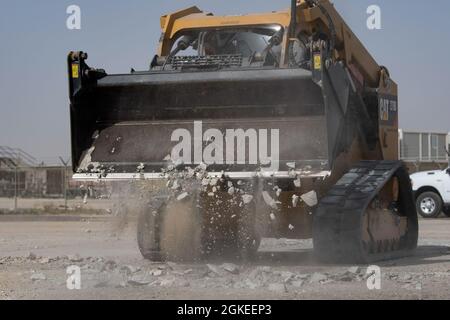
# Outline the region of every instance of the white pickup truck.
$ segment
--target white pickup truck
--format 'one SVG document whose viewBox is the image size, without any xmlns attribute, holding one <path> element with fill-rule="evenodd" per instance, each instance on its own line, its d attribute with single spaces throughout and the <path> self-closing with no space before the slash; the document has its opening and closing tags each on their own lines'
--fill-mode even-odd
<svg viewBox="0 0 450 320">
<path fill-rule="evenodd" d="M 411 175 L 411 177 L 416 203 L 417 212 L 424 218 L 434 218 L 439 216 L 442 211 L 446 216 L 450 217 L 450 168 L 442 171 L 440 170 L 420 172 Z"/>
</svg>

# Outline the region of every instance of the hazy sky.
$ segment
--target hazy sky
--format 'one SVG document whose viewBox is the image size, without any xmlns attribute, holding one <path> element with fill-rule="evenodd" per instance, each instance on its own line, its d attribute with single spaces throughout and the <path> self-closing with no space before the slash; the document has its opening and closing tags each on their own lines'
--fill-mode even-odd
<svg viewBox="0 0 450 320">
<path fill-rule="evenodd" d="M 66 55 L 71 50 L 82 50 L 89 53 L 88 63 L 92 66 L 106 69 L 108 73 L 129 72 L 130 68 L 147 69 L 160 35 L 159 16 L 192 5 L 217 14 L 237 14 L 289 8 L 289 1 L 259 0 L 130 0 L 126 1 L 112 0 L 32 0 L 1 0 L 0 6 L 0 145 L 22 148 L 41 159 L 59 155 L 68 156 L 70 152 L 69 111 L 66 66 Z M 337 8 L 380 64 L 388 66 L 395 81 L 399 82 L 401 127 L 406 129 L 450 132 L 450 0 L 436 0 L 425 2 L 418 0 L 334 0 Z M 82 30 L 69 31 L 66 27 L 66 8 L 72 4 L 80 5 L 82 12 Z M 382 30 L 369 31 L 366 26 L 366 8 L 373 3 L 382 8 Z"/>
</svg>

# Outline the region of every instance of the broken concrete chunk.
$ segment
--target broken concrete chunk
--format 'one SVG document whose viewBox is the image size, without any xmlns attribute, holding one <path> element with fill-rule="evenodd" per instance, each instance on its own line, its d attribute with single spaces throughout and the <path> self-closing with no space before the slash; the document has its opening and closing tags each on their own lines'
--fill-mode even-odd
<svg viewBox="0 0 450 320">
<path fill-rule="evenodd" d="M 219 267 L 216 266 L 211 264 L 208 264 L 206 265 L 209 270 L 209 272 L 213 272 L 212 273 L 217 275 L 221 275 L 221 271 L 220 271 Z"/>
<path fill-rule="evenodd" d="M 237 265 L 230 263 L 226 263 L 222 265 L 222 268 L 228 272 L 232 274 L 239 274 L 239 267 Z"/>
<path fill-rule="evenodd" d="M 301 198 L 309 207 L 313 207 L 317 205 L 318 203 L 317 194 L 315 191 L 311 191 L 307 193 L 302 195 Z"/>
<path fill-rule="evenodd" d="M 311 278 L 310 281 L 310 283 L 320 283 L 324 282 L 328 280 L 328 276 L 324 274 L 320 273 L 314 273 Z"/>
<path fill-rule="evenodd" d="M 193 168 L 187 167 L 186 170 L 187 171 L 186 174 L 187 178 L 193 178 L 195 175 L 195 170 L 191 169 Z"/>
<path fill-rule="evenodd" d="M 297 274 L 296 277 L 296 279 L 305 280 L 309 278 L 311 276 L 308 274 Z"/>
<path fill-rule="evenodd" d="M 292 204 L 295 209 L 298 205 L 300 198 L 299 196 L 295 195 L 293 195 L 292 198 Z"/>
<path fill-rule="evenodd" d="M 279 198 L 281 196 L 282 190 L 282 189 L 277 186 L 276 187 L 275 185 L 274 190 L 276 193 L 277 198 Z"/>
<path fill-rule="evenodd" d="M 172 185 L 171 190 L 177 191 L 176 190 L 180 189 L 180 184 L 179 186 L 178 180 L 175 180 Z"/>
<path fill-rule="evenodd" d="M 244 203 L 244 204 L 248 204 L 253 200 L 253 196 L 252 195 L 244 194 L 243 196 L 242 194 L 242 199 Z"/>
<path fill-rule="evenodd" d="M 288 174 L 290 178 L 295 178 L 297 175 L 297 173 L 293 170 L 289 170 Z"/>
<path fill-rule="evenodd" d="M 163 271 L 159 269 L 154 269 L 150 271 L 149 274 L 153 276 L 158 277 L 162 275 L 163 275 Z"/>
<path fill-rule="evenodd" d="M 166 279 L 162 279 L 160 282 L 160 286 L 163 287 L 169 287 L 173 286 L 175 282 L 175 278 L 168 278 Z"/>
<path fill-rule="evenodd" d="M 47 279 L 45 275 L 42 273 L 33 273 L 30 278 L 33 281 L 43 281 Z"/>
<path fill-rule="evenodd" d="M 291 272 L 287 271 L 282 271 L 280 274 L 283 279 L 284 284 L 285 283 L 289 283 L 295 276 L 295 274 Z"/>
<path fill-rule="evenodd" d="M 204 171 L 206 171 L 208 166 L 204 163 L 200 163 L 197 167 L 197 170 Z"/>
<path fill-rule="evenodd" d="M 189 194 L 186 192 L 181 193 L 177 198 L 177 201 L 182 201 L 189 197 Z"/>
<path fill-rule="evenodd" d="M 73 255 L 69 255 L 68 257 L 68 260 L 72 262 L 82 262 L 83 260 L 84 259 L 77 254 Z"/>
<path fill-rule="evenodd" d="M 50 259 L 48 258 L 41 258 L 39 261 L 40 264 L 46 264 L 50 263 Z"/>
<path fill-rule="evenodd" d="M 296 188 L 300 188 L 302 185 L 301 180 L 300 178 L 296 178 L 298 179 L 294 180 L 294 184 Z"/>
<path fill-rule="evenodd" d="M 279 189 L 276 191 L 276 195 L 278 199 L 281 195 L 282 191 L 283 190 Z"/>
<path fill-rule="evenodd" d="M 150 284 L 153 281 L 145 277 L 139 276 L 133 276 L 135 277 L 131 277 L 128 281 L 128 285 L 129 284 L 133 286 L 142 286 Z"/>
<path fill-rule="evenodd" d="M 400 277 L 400 281 L 404 281 L 405 282 L 411 281 L 413 279 L 412 275 L 407 273 L 408 274 L 404 274 Z"/>
<path fill-rule="evenodd" d="M 263 191 L 262 195 L 264 200 L 267 205 L 273 209 L 277 210 L 278 208 L 277 202 L 273 199 L 267 191 Z"/>
</svg>

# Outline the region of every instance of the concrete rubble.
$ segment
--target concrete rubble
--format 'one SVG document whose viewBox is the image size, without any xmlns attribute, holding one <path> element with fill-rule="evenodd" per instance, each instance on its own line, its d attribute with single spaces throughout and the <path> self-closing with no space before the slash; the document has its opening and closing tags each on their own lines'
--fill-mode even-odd
<svg viewBox="0 0 450 320">
<path fill-rule="evenodd" d="M 39 262 L 41 264 L 46 264 L 50 263 L 50 258 L 44 257 L 40 259 Z"/>
<path fill-rule="evenodd" d="M 329 280 L 329 277 L 325 274 L 319 273 L 315 273 L 311 276 L 310 281 L 310 283 L 314 284 L 317 283 L 322 283 Z"/>
<path fill-rule="evenodd" d="M 301 199 L 310 207 L 315 207 L 318 203 L 317 193 L 315 191 L 311 191 L 307 193 L 306 193 L 301 196 Z"/>
<path fill-rule="evenodd" d="M 92 298 L 104 297 L 109 298 L 132 297 L 156 298 L 179 297 L 183 298 L 194 297 L 228 298 L 313 298 L 389 298 L 447 298 L 450 279 L 449 252 L 446 246 L 433 239 L 445 233 L 440 227 L 446 223 L 446 218 L 438 221 L 424 221 L 431 224 L 421 241 L 417 255 L 403 259 L 379 263 L 382 273 L 382 291 L 368 291 L 366 287 L 367 265 L 356 266 L 324 265 L 317 262 L 312 255 L 312 240 L 263 239 L 262 248 L 255 261 L 243 263 L 232 259 L 214 260 L 210 262 L 182 263 L 160 263 L 145 261 L 139 254 L 136 243 L 134 227 L 130 229 L 130 233 L 123 243 L 109 237 L 110 231 L 107 226 L 104 239 L 96 242 L 101 235 L 104 222 L 91 222 L 89 228 L 94 230 L 92 246 L 84 247 L 87 235 L 83 231 L 87 229 L 85 221 L 76 224 L 77 230 L 69 225 L 58 231 L 52 243 L 45 244 L 46 239 L 40 239 L 41 231 L 31 234 L 33 242 L 28 239 L 13 245 L 12 239 L 2 244 L 3 254 L 0 258 L 0 274 L 6 274 L 8 281 L 1 281 L 0 299 L 10 297 L 70 298 L 73 293 L 66 289 L 66 268 L 75 265 L 81 267 L 83 297 Z M 242 202 L 242 196 L 251 192 L 234 184 L 237 203 Z M 216 187 L 223 188 L 218 192 L 227 192 L 231 184 L 218 182 Z M 176 196 L 184 192 L 194 195 L 182 184 L 182 189 L 171 195 Z M 60 244 L 62 231 L 71 238 Z M 305 207 L 310 205 L 299 199 L 297 205 Z M 278 222 L 283 218 L 279 213 L 273 210 Z M 296 222 L 291 222 L 292 226 L 299 227 Z M 81 246 L 75 250 L 74 243 Z M 276 182 L 269 188 L 274 189 Z M 300 198 L 301 192 L 295 191 Z M 196 182 L 201 183 L 203 177 Z"/>
<path fill-rule="evenodd" d="M 30 278 L 33 281 L 42 281 L 47 280 L 47 277 L 42 273 L 33 273 Z"/>
<path fill-rule="evenodd" d="M 83 260 L 84 259 L 77 254 L 74 255 L 70 255 L 68 256 L 68 260 L 75 263 L 78 262 L 82 262 Z"/>
<path fill-rule="evenodd" d="M 251 203 L 252 199 L 253 201 L 253 196 L 251 195 L 246 194 L 242 195 L 242 200 L 244 204 L 248 204 Z"/>
<path fill-rule="evenodd" d="M 329 285 L 334 286 L 361 282 L 367 278 L 366 267 L 354 266 L 346 268 L 336 268 L 322 272 L 301 273 L 292 268 L 288 269 L 284 267 L 245 265 L 228 262 L 217 264 L 204 264 L 186 265 L 170 262 L 157 264 L 144 261 L 138 264 L 122 264 L 114 260 L 109 259 L 85 257 L 83 261 L 83 286 L 95 288 L 122 288 L 131 287 L 141 290 L 156 288 L 178 288 L 203 289 L 262 290 L 278 295 L 284 295 L 296 292 L 302 292 L 318 286 L 322 287 Z M 423 290 L 423 280 L 428 277 L 439 277 L 446 279 L 450 277 L 450 272 L 421 274 L 407 273 L 387 273 L 382 276 L 396 284 L 399 289 L 419 292 Z M 41 265 L 49 268 L 54 265 L 59 265 L 63 268 L 71 263 L 83 259 L 77 255 L 54 257 L 40 257 L 34 254 L 23 258 L 0 257 L 0 263 L 8 263 L 21 259 L 37 267 Z M 54 277 L 39 271 L 33 271 L 30 275 L 30 281 L 48 283 L 54 281 Z"/>
<path fill-rule="evenodd" d="M 226 263 L 222 265 L 222 268 L 226 271 L 232 274 L 239 274 L 239 267 L 237 265 L 230 263 Z"/>
<path fill-rule="evenodd" d="M 296 208 L 298 205 L 300 198 L 299 196 L 295 195 L 293 195 L 292 198 L 292 204 L 293 208 Z"/>
<path fill-rule="evenodd" d="M 177 201 L 182 201 L 189 197 L 189 193 L 185 192 L 181 193 L 177 198 Z"/>
<path fill-rule="evenodd" d="M 274 200 L 267 191 L 263 191 L 262 194 L 264 200 L 267 205 L 273 209 L 276 210 L 278 209 L 278 205 L 277 201 Z"/>
<path fill-rule="evenodd" d="M 269 284 L 268 289 L 270 291 L 275 292 L 281 294 L 287 293 L 288 291 L 285 285 L 284 284 L 274 283 L 273 284 Z"/>
<path fill-rule="evenodd" d="M 142 276 L 134 276 L 129 279 L 128 280 L 128 284 L 134 286 L 142 286 L 149 285 L 149 284 L 154 281 L 152 280 Z"/>
</svg>

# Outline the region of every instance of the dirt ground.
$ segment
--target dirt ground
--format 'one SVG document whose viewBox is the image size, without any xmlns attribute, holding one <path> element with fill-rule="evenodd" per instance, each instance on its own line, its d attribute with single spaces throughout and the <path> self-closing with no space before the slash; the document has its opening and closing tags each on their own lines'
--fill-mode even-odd
<svg viewBox="0 0 450 320">
<path fill-rule="evenodd" d="M 33 217 L 22 216 L 18 217 L 0 216 L 0 299 L 237 299 L 241 300 L 254 299 L 450 299 L 450 219 L 420 220 L 420 245 L 414 256 L 377 264 L 381 269 L 381 289 L 369 290 L 367 284 L 367 266 L 321 265 L 314 260 L 311 241 L 273 240 L 264 240 L 257 261 L 250 264 L 241 265 L 226 261 L 218 261 L 207 264 L 188 265 L 172 263 L 152 263 L 142 259 L 136 246 L 135 227 L 132 222 L 121 232 L 116 231 L 116 222 L 110 217 Z M 67 285 L 67 266 L 77 265 L 80 269 L 81 290 L 68 290 Z"/>
</svg>

